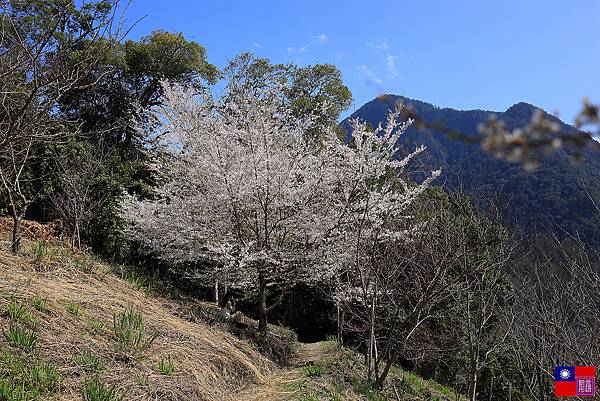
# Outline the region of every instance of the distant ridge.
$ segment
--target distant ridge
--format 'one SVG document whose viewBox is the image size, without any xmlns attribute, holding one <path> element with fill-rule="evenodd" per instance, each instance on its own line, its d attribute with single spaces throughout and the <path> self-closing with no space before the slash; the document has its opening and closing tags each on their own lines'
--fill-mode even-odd
<svg viewBox="0 0 600 401">
<path fill-rule="evenodd" d="M 520 165 L 498 159 L 487 153 L 478 145 L 449 139 L 442 133 L 429 129 L 421 130 L 411 127 L 400 141 L 409 149 L 421 144 L 426 145 L 428 150 L 411 174 L 417 181 L 434 168 L 442 168 L 443 173 L 436 183 L 449 191 L 460 189 L 471 195 L 483 207 L 496 195 L 507 205 L 506 222 L 529 230 L 551 231 L 561 235 L 578 235 L 587 241 L 600 245 L 600 233 L 597 229 L 596 211 L 584 188 L 583 182 L 594 199 L 600 199 L 600 154 L 590 151 L 584 151 L 584 162 L 574 166 L 570 161 L 571 150 L 561 150 L 543 158 L 538 169 L 531 173 L 523 170 Z M 400 103 L 412 105 L 417 115 L 429 122 L 441 124 L 448 128 L 457 130 L 467 135 L 476 134 L 478 125 L 486 121 L 492 113 L 505 123 L 508 130 L 526 125 L 535 111 L 543 109 L 525 102 L 518 102 L 503 112 L 480 110 L 459 110 L 439 107 L 426 102 L 401 96 L 388 94 L 377 97 L 365 104 L 340 124 L 349 132 L 349 119 L 358 118 L 375 126 L 384 122 L 388 112 Z M 558 122 L 565 131 L 574 129 L 554 116 L 549 117 Z"/>
</svg>

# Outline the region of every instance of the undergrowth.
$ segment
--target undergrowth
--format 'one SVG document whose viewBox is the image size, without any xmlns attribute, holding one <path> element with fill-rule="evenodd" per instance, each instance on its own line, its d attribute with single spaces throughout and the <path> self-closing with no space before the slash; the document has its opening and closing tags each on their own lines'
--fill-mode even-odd
<svg viewBox="0 0 600 401">
<path fill-rule="evenodd" d="M 58 389 L 61 378 L 57 368 L 52 364 L 44 361 L 38 356 L 19 355 L 10 351 L 6 351 L 0 355 L 0 400 L 18 401 L 47 399 L 54 395 Z"/>
<path fill-rule="evenodd" d="M 113 333 L 116 340 L 116 346 L 118 351 L 129 354 L 133 354 L 139 356 L 149 349 L 157 337 L 159 333 L 148 334 L 146 330 L 145 323 L 142 314 L 129 306 L 121 313 L 113 315 Z"/>
<path fill-rule="evenodd" d="M 169 376 L 173 374 L 175 370 L 175 366 L 172 362 L 170 357 L 166 358 L 162 358 L 157 365 L 157 368 L 159 372 L 163 375 Z"/>
<path fill-rule="evenodd" d="M 81 388 L 81 395 L 85 401 L 125 401 L 125 394 L 116 390 L 114 386 L 108 387 L 99 377 L 94 377 L 84 381 Z"/>
</svg>

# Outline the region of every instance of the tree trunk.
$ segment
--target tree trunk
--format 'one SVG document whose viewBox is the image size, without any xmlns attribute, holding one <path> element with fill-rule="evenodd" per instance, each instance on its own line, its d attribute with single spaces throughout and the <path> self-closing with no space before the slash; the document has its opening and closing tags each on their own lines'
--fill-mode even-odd
<svg viewBox="0 0 600 401">
<path fill-rule="evenodd" d="M 74 231 L 72 237 L 72 251 L 75 252 L 80 249 L 81 249 L 80 232 L 80 226 L 79 222 L 76 221 L 74 225 Z"/>
<path fill-rule="evenodd" d="M 258 329 L 260 333 L 265 334 L 267 333 L 267 307 L 266 302 L 267 304 L 266 293 L 266 280 L 262 274 L 259 274 L 259 322 Z"/>
<path fill-rule="evenodd" d="M 339 344 L 339 345 L 343 345 L 343 333 L 344 319 L 345 315 L 343 310 L 339 304 L 337 307 L 337 340 Z"/>
<path fill-rule="evenodd" d="M 374 295 L 371 300 L 369 319 L 369 337 L 368 360 L 368 365 L 367 363 L 368 371 L 368 380 L 371 380 L 374 372 L 375 360 L 375 351 L 376 347 L 375 342 L 375 318 L 376 298 Z"/>
<path fill-rule="evenodd" d="M 215 275 L 214 282 L 214 294 L 215 302 L 218 307 L 219 304 L 219 280 L 217 275 Z"/>
<path fill-rule="evenodd" d="M 21 229 L 21 222 L 25 213 L 24 209 L 20 214 L 14 213 L 13 216 L 13 222 L 12 243 L 11 250 L 15 255 L 20 250 L 21 238 L 22 238 Z"/>
<path fill-rule="evenodd" d="M 379 389 L 383 389 L 384 384 L 388 374 L 392 366 L 396 361 L 396 355 L 395 353 L 391 355 L 390 355 L 381 374 L 376 378 L 376 384 Z"/>
<path fill-rule="evenodd" d="M 470 401 L 476 401 L 478 374 L 477 369 L 472 367 L 470 377 L 468 389 L 468 396 Z"/>
</svg>

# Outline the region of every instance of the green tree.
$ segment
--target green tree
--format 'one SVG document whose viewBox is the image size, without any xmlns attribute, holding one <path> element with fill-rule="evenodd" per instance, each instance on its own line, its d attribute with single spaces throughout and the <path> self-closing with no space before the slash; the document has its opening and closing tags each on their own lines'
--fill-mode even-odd
<svg viewBox="0 0 600 401">
<path fill-rule="evenodd" d="M 161 104 L 163 94 L 161 82 L 165 81 L 200 90 L 216 82 L 220 74 L 215 66 L 207 61 L 205 48 L 195 41 L 189 41 L 180 33 L 173 33 L 157 30 L 138 41 L 131 40 L 115 44 L 88 78 L 89 86 L 72 92 L 62 100 L 61 108 L 68 117 L 81 123 L 82 139 L 91 142 L 102 153 L 108 155 L 103 162 L 103 168 L 98 180 L 96 195 L 102 202 L 96 213 L 82 229 L 81 237 L 93 244 L 96 251 L 106 254 L 116 255 L 123 243 L 121 235 L 121 221 L 117 210 L 119 198 L 123 190 L 144 194 L 148 192 L 152 184 L 152 177 L 147 170 L 144 146 L 152 140 L 152 122 L 144 120 L 148 109 Z M 147 130 L 137 130 L 133 127 L 146 124 Z"/>
<path fill-rule="evenodd" d="M 316 128 L 310 133 L 319 138 L 325 128 L 340 129 L 337 123 L 341 113 L 349 107 L 352 101 L 352 93 L 343 82 L 341 72 L 333 64 L 318 64 L 302 67 L 292 64 L 272 64 L 268 59 L 256 57 L 249 53 L 244 53 L 233 61 L 244 74 L 234 77 L 237 85 L 243 85 L 248 88 L 265 88 L 272 85 L 281 85 L 286 99 L 286 104 L 297 117 L 311 115 L 317 120 Z"/>
<path fill-rule="evenodd" d="M 291 84 L 288 94 L 293 112 L 298 115 L 305 114 L 316 114 L 319 128 L 312 133 L 318 136 L 324 127 L 334 127 L 342 131 L 341 127 L 336 124 L 341 113 L 351 105 L 352 99 L 351 91 L 344 85 L 340 70 L 333 64 L 316 64 L 305 67 L 290 67 L 291 79 Z M 326 104 L 326 110 L 321 110 L 322 106 Z"/>
</svg>

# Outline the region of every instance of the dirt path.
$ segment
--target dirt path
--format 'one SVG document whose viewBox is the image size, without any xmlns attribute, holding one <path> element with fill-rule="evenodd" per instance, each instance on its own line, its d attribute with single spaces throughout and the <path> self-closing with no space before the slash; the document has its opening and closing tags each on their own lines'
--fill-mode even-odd
<svg viewBox="0 0 600 401">
<path fill-rule="evenodd" d="M 335 344 L 328 342 L 319 342 L 315 343 L 301 344 L 299 348 L 297 358 L 293 365 L 288 368 L 281 368 L 267 378 L 267 383 L 250 387 L 244 391 L 233 396 L 231 401 L 286 401 L 294 398 L 295 391 L 291 389 L 292 385 L 303 378 L 302 367 L 316 363 L 331 355 L 334 350 Z"/>
</svg>

